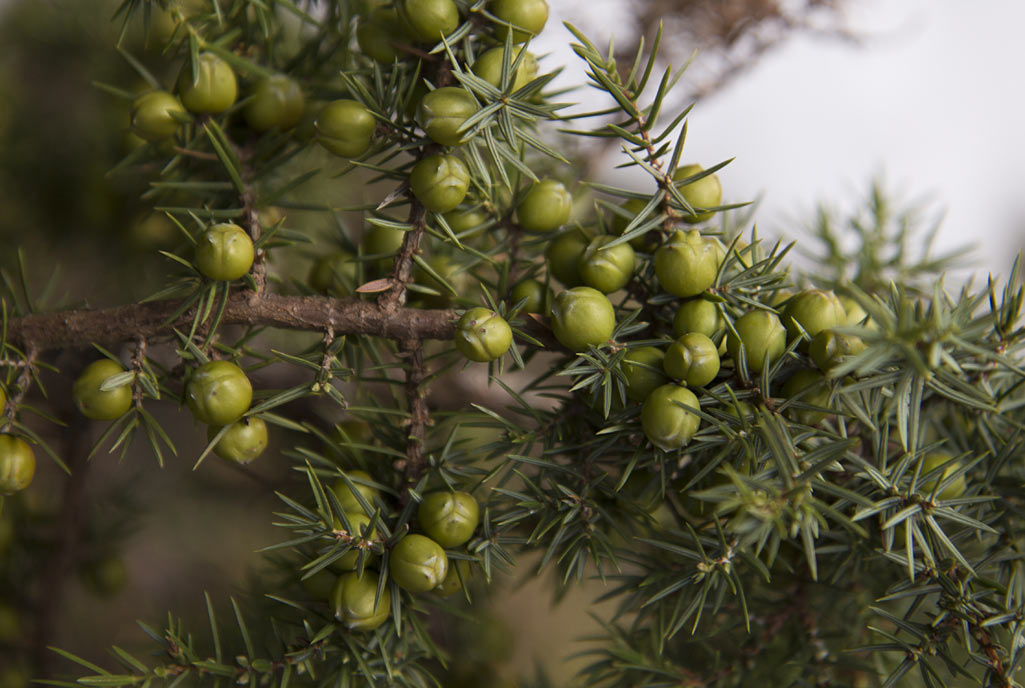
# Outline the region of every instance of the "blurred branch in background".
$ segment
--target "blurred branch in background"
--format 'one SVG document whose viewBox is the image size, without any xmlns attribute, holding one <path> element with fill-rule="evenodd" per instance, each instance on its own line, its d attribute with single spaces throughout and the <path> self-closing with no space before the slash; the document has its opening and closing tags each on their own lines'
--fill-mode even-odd
<svg viewBox="0 0 1025 688">
<path fill-rule="evenodd" d="M 636 16 L 639 31 L 635 36 L 651 40 L 662 22 L 667 40 L 664 47 L 665 57 L 674 64 L 683 65 L 695 50 L 702 58 L 693 65 L 677 96 L 685 100 L 695 100 L 711 95 L 725 87 L 743 72 L 752 67 L 767 53 L 798 34 L 809 34 L 857 44 L 860 38 L 848 28 L 844 9 L 849 3 L 844 0 L 648 0 L 638 4 Z M 616 58 L 626 67 L 637 50 L 639 41 L 636 37 L 633 42 L 621 44 Z"/>
</svg>

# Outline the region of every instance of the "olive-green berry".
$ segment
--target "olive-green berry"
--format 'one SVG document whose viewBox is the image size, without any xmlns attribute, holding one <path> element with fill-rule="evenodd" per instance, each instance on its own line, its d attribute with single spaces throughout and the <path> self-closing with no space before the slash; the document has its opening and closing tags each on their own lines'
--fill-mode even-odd
<svg viewBox="0 0 1025 688">
<path fill-rule="evenodd" d="M 510 296 L 510 303 L 514 305 L 523 301 L 522 311 L 528 313 L 547 313 L 550 308 L 552 297 L 552 290 L 536 279 L 529 278 L 520 281 L 512 288 Z"/>
<path fill-rule="evenodd" d="M 648 206 L 648 201 L 636 198 L 631 198 L 622 203 L 619 207 L 619 212 L 613 212 L 611 221 L 613 232 L 618 235 L 624 234 L 629 224 Z M 646 232 L 629 240 L 630 246 L 639 251 L 649 252 L 658 247 L 659 233 L 658 228 L 652 228 Z M 657 209 L 653 214 L 646 219 L 650 220 L 654 216 L 658 216 L 659 212 Z"/>
<path fill-rule="evenodd" d="M 380 495 L 379 489 L 370 484 L 364 484 L 374 482 L 369 474 L 361 470 L 351 470 L 344 473 L 352 482 L 358 492 L 372 508 Z M 366 513 L 355 494 L 344 479 L 340 478 L 333 483 L 332 488 L 343 510 L 347 513 L 351 512 Z"/>
<path fill-rule="evenodd" d="M 349 525 L 347 529 L 341 519 L 334 519 L 334 526 L 337 531 L 345 531 L 349 538 L 353 539 L 348 543 L 353 547 L 330 565 L 331 569 L 337 572 L 353 571 L 358 569 L 360 551 L 365 541 L 375 538 L 377 528 L 369 528 L 372 518 L 361 510 L 344 512 Z M 377 559 L 368 554 L 364 556 L 364 565 L 372 559 Z"/>
<path fill-rule="evenodd" d="M 551 179 L 543 179 L 533 185 L 522 198 L 516 209 L 517 221 L 525 231 L 533 233 L 546 233 L 556 230 L 568 221 L 572 210 L 573 202 L 572 195 L 560 181 Z"/>
<path fill-rule="evenodd" d="M 420 160 L 413 168 L 410 177 L 410 185 L 414 195 L 427 210 L 440 213 L 444 213 L 455 209 L 465 199 L 470 183 L 470 176 L 468 168 L 459 158 L 449 155 L 431 155 Z"/>
<path fill-rule="evenodd" d="M 456 348 L 471 361 L 488 362 L 498 359 L 509 349 L 512 341 L 512 331 L 507 322 L 495 312 L 487 308 L 479 307 L 466 311 L 457 322 L 454 340 Z"/>
<path fill-rule="evenodd" d="M 195 71 L 190 63 L 185 64 L 178 81 L 178 91 L 182 104 L 191 112 L 203 114 L 215 114 L 223 112 L 232 106 L 237 99 L 238 89 L 236 77 L 232 67 L 221 57 L 213 53 L 200 53 Z"/>
<path fill-rule="evenodd" d="M 830 390 L 824 376 L 818 371 L 807 369 L 801 369 L 792 374 L 781 388 L 781 395 L 788 399 L 794 399 L 798 402 L 805 405 L 828 408 L 830 396 Z M 807 425 L 816 425 L 824 420 L 829 414 L 825 412 L 811 409 L 805 409 L 790 405 L 785 409 L 791 417 L 800 422 Z"/>
<path fill-rule="evenodd" d="M 717 175 L 710 174 L 692 182 L 677 186 L 682 196 L 695 211 L 695 213 L 685 215 L 683 219 L 687 222 L 694 223 L 702 222 L 712 217 L 714 211 L 700 212 L 703 210 L 718 207 L 722 200 L 722 190 L 721 183 Z M 696 163 L 678 167 L 674 174 L 674 181 L 679 182 L 695 176 L 703 172 L 704 168 Z"/>
<path fill-rule="evenodd" d="M 130 123 L 131 131 L 141 138 L 151 142 L 164 140 L 174 135 L 183 120 L 188 118 L 185 108 L 177 98 L 168 92 L 159 90 L 146 93 L 136 98 L 133 104 Z"/>
<path fill-rule="evenodd" d="M 477 58 L 472 67 L 473 72 L 478 76 L 498 88 L 502 88 L 502 69 L 506 51 L 504 46 L 499 46 L 485 52 Z M 538 63 L 536 57 L 530 52 L 523 53 L 523 47 L 515 47 L 509 58 L 510 69 L 519 58 L 519 63 L 507 86 L 509 91 L 517 91 L 535 78 L 538 72 Z M 519 57 L 522 52 L 524 57 Z"/>
<path fill-rule="evenodd" d="M 337 251 L 318 258 L 312 267 L 308 279 L 310 286 L 317 292 L 337 297 L 343 297 L 349 295 L 355 287 L 358 275 L 358 265 L 354 256 L 345 251 Z"/>
<path fill-rule="evenodd" d="M 691 332 L 698 332 L 710 338 L 725 327 L 718 307 L 714 302 L 700 298 L 695 298 L 682 303 L 675 313 L 673 323 L 673 333 L 676 338 Z"/>
<path fill-rule="evenodd" d="M 0 494 L 10 494 L 23 490 L 31 483 L 35 473 L 36 462 L 34 453 L 30 446 L 21 438 L 10 434 L 0 434 Z"/>
<path fill-rule="evenodd" d="M 813 337 L 808 347 L 809 356 L 818 368 L 824 372 L 828 372 L 843 362 L 845 358 L 858 354 L 865 350 L 866 344 L 860 337 L 838 333 L 830 329 L 821 331 Z"/>
<path fill-rule="evenodd" d="M 262 454 L 268 445 L 268 432 L 266 423 L 259 417 L 245 417 L 228 426 L 214 447 L 213 452 L 221 458 L 239 464 L 249 464 Z M 211 441 L 219 434 L 222 428 L 217 426 L 211 426 L 208 431 L 208 436 Z"/>
<path fill-rule="evenodd" d="M 677 230 L 655 253 L 655 271 L 662 288 L 671 294 L 682 297 L 690 297 L 701 293 L 713 285 L 725 253 L 716 239 L 702 237 L 696 229 L 688 232 Z"/>
<path fill-rule="evenodd" d="M 452 86 L 435 89 L 423 97 L 418 108 L 418 121 L 425 132 L 434 142 L 447 146 L 457 146 L 462 144 L 468 133 L 460 130 L 463 124 L 480 109 L 475 98 L 467 89 Z"/>
<path fill-rule="evenodd" d="M 355 158 L 361 156 L 370 149 L 376 124 L 375 116 L 364 106 L 355 100 L 342 99 L 331 102 L 324 106 L 318 115 L 314 125 L 318 142 L 330 152 L 345 158 Z"/>
<path fill-rule="evenodd" d="M 87 366 L 76 380 L 72 389 L 72 398 L 79 411 L 88 418 L 96 420 L 114 420 L 120 417 L 130 409 L 133 401 L 133 388 L 130 379 L 115 387 L 103 390 L 103 386 L 110 378 L 127 372 L 120 364 L 106 357 L 93 362 Z"/>
<path fill-rule="evenodd" d="M 822 331 L 842 325 L 846 318 L 846 313 L 838 298 L 830 291 L 812 289 L 798 293 L 787 301 L 782 314 L 782 320 L 790 341 L 802 336 L 802 329 L 810 338 Z"/>
<path fill-rule="evenodd" d="M 573 351 L 585 351 L 591 346 L 599 347 L 609 340 L 615 328 L 615 311 L 609 299 L 602 293 L 592 288 L 582 286 L 564 291 L 557 295 L 553 304 L 551 325 L 554 335 L 562 345 Z"/>
<path fill-rule="evenodd" d="M 700 417 L 680 405 L 696 409 L 701 408 L 698 399 L 691 391 L 684 387 L 670 383 L 657 388 L 650 393 L 642 406 L 641 417 L 642 428 L 647 438 L 656 446 L 666 451 L 671 451 L 681 448 L 689 442 L 697 431 L 700 423 Z"/>
<path fill-rule="evenodd" d="M 361 578 L 356 572 L 345 574 L 339 577 L 332 591 L 332 604 L 335 616 L 349 631 L 367 631 L 377 629 L 386 622 L 391 613 L 391 596 L 389 588 L 386 584 L 378 597 L 378 576 L 374 571 L 366 570 Z"/>
<path fill-rule="evenodd" d="M 378 62 L 384 64 L 390 64 L 407 56 L 398 46 L 413 42 L 405 23 L 401 21 L 397 11 L 393 9 L 376 8 L 366 17 L 361 18 L 357 27 L 356 34 L 358 46 L 363 53 Z"/>
<path fill-rule="evenodd" d="M 252 386 L 244 371 L 231 361 L 217 360 L 203 364 L 193 371 L 186 385 L 186 403 L 197 420 L 208 425 L 228 425 L 238 420 L 249 408 L 252 398 Z"/>
<path fill-rule="evenodd" d="M 512 31 L 514 43 L 521 43 L 538 34 L 544 29 L 549 15 L 549 8 L 547 0 L 494 0 L 487 6 L 487 10 L 499 20 L 495 27 L 496 36 L 504 41 L 508 33 Z"/>
<path fill-rule="evenodd" d="M 559 236 L 547 246 L 545 253 L 549 273 L 567 287 L 575 287 L 582 285 L 582 279 L 579 272 L 580 259 L 589 244 L 589 240 L 576 230 L 571 230 Z"/>
<path fill-rule="evenodd" d="M 296 126 L 302 121 L 305 110 L 305 99 L 301 88 L 295 80 L 285 75 L 278 74 L 262 78 L 255 83 L 243 111 L 244 116 L 249 127 L 258 132 L 265 132 L 275 128 L 283 130 L 290 129 Z"/>
<path fill-rule="evenodd" d="M 663 363 L 664 370 L 672 378 L 683 382 L 689 386 L 703 386 L 714 380 L 719 371 L 720 361 L 716 344 L 706 335 L 692 331 L 680 337 L 670 345 L 666 351 Z"/>
<path fill-rule="evenodd" d="M 922 460 L 922 467 L 919 475 L 923 477 L 932 472 L 937 471 L 937 474 L 927 479 L 918 480 L 917 490 L 924 495 L 930 494 L 939 485 L 945 482 L 961 468 L 961 463 L 948 453 L 939 451 L 927 454 Z M 965 493 L 967 487 L 964 472 L 949 481 L 936 495 L 938 499 L 943 500 L 956 499 Z M 944 466 L 943 471 L 939 472 L 940 466 Z"/>
<path fill-rule="evenodd" d="M 663 371 L 663 364 L 664 352 L 656 347 L 647 346 L 629 349 L 622 359 L 621 369 L 626 380 L 626 394 L 629 399 L 639 402 L 643 402 L 653 390 L 667 383 L 667 379 Z"/>
<path fill-rule="evenodd" d="M 747 370 L 757 374 L 761 372 L 765 367 L 769 366 L 782 355 L 786 348 L 786 331 L 775 314 L 765 310 L 756 310 L 747 313 L 735 321 L 734 326 L 736 333 L 730 332 L 727 338 L 727 349 L 731 358 L 735 361 L 739 361 L 741 346 L 743 346 Z"/>
<path fill-rule="evenodd" d="M 623 288 L 632 278 L 636 264 L 635 252 L 629 243 L 623 243 L 610 247 L 606 246 L 616 238 L 609 235 L 603 235 L 593 238 L 579 259 L 578 272 L 583 283 L 604 293 L 611 293 Z"/>
<path fill-rule="evenodd" d="M 430 538 L 420 534 L 411 534 L 406 536 L 392 548 L 389 558 L 389 572 L 393 580 L 402 588 L 413 593 L 430 591 L 442 583 L 448 572 L 448 558 L 442 546 Z"/>
<path fill-rule="evenodd" d="M 427 494 L 418 506 L 418 519 L 421 527 L 428 536 L 444 548 L 458 547 L 469 541 L 479 522 L 479 504 L 470 493 L 459 491 L 451 492 L 445 491 Z"/>
<path fill-rule="evenodd" d="M 437 42 L 457 29 L 460 22 L 458 6 L 451 0 L 400 0 L 398 6 L 400 15 L 410 29 L 416 39 L 426 42 Z"/>
<path fill-rule="evenodd" d="M 211 226 L 200 235 L 195 246 L 195 262 L 201 273 L 212 280 L 228 281 L 238 279 L 248 273 L 252 266 L 255 256 L 254 244 L 247 232 L 237 225 L 230 223 L 222 223 Z"/>
</svg>

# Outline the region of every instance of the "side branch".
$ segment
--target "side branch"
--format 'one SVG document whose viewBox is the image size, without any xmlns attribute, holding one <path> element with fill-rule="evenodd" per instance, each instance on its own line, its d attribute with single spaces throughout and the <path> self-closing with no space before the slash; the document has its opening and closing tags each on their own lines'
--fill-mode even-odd
<svg viewBox="0 0 1025 688">
<path fill-rule="evenodd" d="M 399 340 L 420 339 L 449 339 L 453 336 L 455 316 L 451 310 L 398 309 L 387 312 L 376 304 L 352 298 L 339 299 L 320 296 L 284 296 L 269 293 L 251 301 L 249 292 L 238 292 L 229 299 L 221 323 L 314 331 L 332 328 L 336 335 L 355 334 L 378 336 Z M 31 344 L 38 352 L 60 348 L 88 347 L 93 343 L 109 345 L 140 338 L 151 339 L 171 335 L 173 328 L 188 329 L 197 313 L 192 307 L 172 322 L 167 322 L 180 305 L 181 301 L 161 301 L 93 310 L 76 310 L 30 315 L 10 320 L 7 327 L 8 342 L 25 348 Z"/>
</svg>

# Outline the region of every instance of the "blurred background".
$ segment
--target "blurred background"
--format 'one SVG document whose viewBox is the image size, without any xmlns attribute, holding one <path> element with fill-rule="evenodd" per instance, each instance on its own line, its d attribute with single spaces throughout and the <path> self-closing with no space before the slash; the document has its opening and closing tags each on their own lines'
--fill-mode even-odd
<svg viewBox="0 0 1025 688">
<path fill-rule="evenodd" d="M 570 21 L 600 44 L 615 36 L 617 53 L 628 64 L 642 34 L 650 38 L 660 20 L 665 22 L 665 58 L 678 67 L 692 61 L 678 88 L 674 109 L 694 103 L 684 161 L 709 165 L 735 157 L 720 173 L 727 202 L 758 201 L 755 217 L 761 235 L 801 239 L 821 202 L 841 211 L 861 206 L 873 179 L 941 224 L 937 244 L 940 251 L 973 244 L 969 267 L 1006 275 L 1016 252 L 1025 248 L 1025 135 L 1019 121 L 1022 98 L 1017 88 L 1025 47 L 1017 33 L 1025 22 L 1025 3 L 1015 0 L 968 3 L 945 0 L 552 0 L 549 27 L 532 47 L 548 69 L 566 65 L 557 85 L 571 86 L 586 80 L 562 22 Z M 0 0 L 0 246 L 0 268 L 14 269 L 20 249 L 38 287 L 59 267 L 58 291 L 86 294 L 89 305 L 125 302 L 158 287 L 167 264 L 155 251 L 175 241 L 174 230 L 138 200 L 145 186 L 105 174 L 128 152 L 127 105 L 96 87 L 94 81 L 128 85 L 138 78 L 114 50 L 113 0 Z M 81 544 L 78 570 L 60 571 L 69 562 L 54 554 L 46 571 L 25 573 L 31 588 L 0 590 L 15 609 L 47 595 L 55 581 L 62 589 L 45 625 L 24 619 L 6 627 L 0 603 L 0 642 L 27 650 L 45 671 L 67 671 L 71 666 L 44 650 L 47 644 L 68 647 L 97 661 L 111 644 L 149 648 L 134 620 L 158 624 L 170 609 L 203 623 L 202 591 L 216 597 L 243 591 L 262 561 L 254 550 L 285 538 L 265 517 L 279 505 L 272 490 L 292 479 L 286 458 L 263 462 L 244 474 L 218 461 L 190 470 L 205 441 L 186 415 L 169 408 L 160 421 L 176 436 L 181 457 L 159 471 L 150 455 L 130 456 L 122 463 L 103 453 L 91 460 L 87 481 L 75 498 L 88 505 L 90 523 L 99 524 Z M 590 590 L 573 594 L 552 612 L 550 590 L 512 578 L 500 602 L 486 612 L 489 630 L 477 651 L 500 660 L 504 674 L 530 673 L 538 661 L 559 685 L 573 672 L 561 659 L 578 648 L 572 641 L 590 630 Z M 40 524 L 39 548 L 51 547 L 66 498 L 64 481 L 45 460 L 39 481 L 7 516 Z M 618 150 L 594 148 L 583 157 L 591 178 L 612 174 L 618 184 L 644 188 L 645 179 L 614 171 Z M 584 88 L 571 96 L 587 108 L 605 105 Z M 76 427 L 67 444 L 73 446 L 97 428 Z M 28 565 L 30 551 L 9 556 L 9 566 Z M 152 58 L 137 34 L 128 49 Z M 67 390 L 50 390 L 58 400 Z"/>
</svg>

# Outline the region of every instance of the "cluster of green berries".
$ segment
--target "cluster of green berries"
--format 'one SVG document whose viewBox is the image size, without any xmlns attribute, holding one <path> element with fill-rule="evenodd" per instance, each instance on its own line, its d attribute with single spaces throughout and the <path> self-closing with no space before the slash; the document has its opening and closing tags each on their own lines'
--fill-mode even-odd
<svg viewBox="0 0 1025 688">
<path fill-rule="evenodd" d="M 266 423 L 258 417 L 243 415 L 249 410 L 252 397 L 252 386 L 244 371 L 233 362 L 217 360 L 204 363 L 193 370 L 185 387 L 185 402 L 197 420 L 209 426 L 208 434 L 211 441 L 220 435 L 213 451 L 221 458 L 243 464 L 253 461 L 265 450 L 268 440 Z M 133 403 L 133 374 L 127 372 L 118 362 L 105 358 L 96 361 L 87 366 L 74 383 L 72 397 L 79 411 L 88 418 L 96 420 L 116 420 L 129 411 Z"/>
<path fill-rule="evenodd" d="M 137 97 L 133 103 L 130 124 L 131 131 L 145 141 L 160 142 L 174 137 L 182 124 L 189 122 L 193 116 L 219 115 L 231 109 L 238 101 L 239 87 L 234 69 L 223 57 L 211 52 L 200 52 L 194 64 L 188 62 L 180 73 L 174 93 L 164 90 L 151 90 Z M 249 128 L 258 133 L 291 129 L 300 124 L 306 111 L 306 101 L 300 85 L 286 75 L 274 74 L 253 80 L 241 112 Z"/>
<path fill-rule="evenodd" d="M 374 486 L 370 475 L 361 470 L 346 471 L 346 479 L 340 479 L 331 487 L 345 515 L 345 523 L 338 519 L 335 524 L 336 536 L 351 548 L 329 566 L 335 577 L 328 577 L 323 588 L 316 584 L 310 587 L 311 592 L 325 594 L 338 620 L 352 631 L 374 630 L 391 616 L 391 585 L 385 585 L 379 595 L 378 582 L 382 574 L 373 568 L 377 563 L 375 549 L 382 549 L 363 503 L 372 508 L 381 502 L 381 494 Z M 475 498 L 467 492 L 447 490 L 427 493 L 419 505 L 416 518 L 422 532 L 406 534 L 388 549 L 387 577 L 401 589 L 411 593 L 434 592 L 446 597 L 459 591 L 470 572 L 468 567 L 453 563 L 446 551 L 461 547 L 470 541 L 480 520 L 479 506 Z M 461 565 L 467 560 L 455 560 Z"/>
<path fill-rule="evenodd" d="M 554 296 L 548 312 L 553 335 L 566 348 L 577 353 L 609 344 L 617 325 L 610 294 L 628 288 L 643 264 L 648 260 L 661 290 L 678 299 L 667 346 L 628 347 L 620 365 L 628 401 L 640 404 L 640 424 L 650 443 L 669 452 L 685 446 L 697 432 L 703 391 L 720 377 L 724 356 L 732 360 L 731 372 L 742 369 L 753 376 L 776 364 L 791 343 L 819 368 L 793 371 L 781 389 L 781 394 L 798 402 L 792 406 L 793 418 L 808 424 L 820 423 L 827 415 L 808 407 L 827 407 L 832 390 L 825 374 L 840 362 L 864 349 L 861 339 L 835 331 L 837 327 L 866 324 L 865 312 L 852 301 L 843 304 L 832 292 L 811 289 L 790 297 L 779 309 L 756 308 L 727 319 L 727 310 L 711 293 L 724 268 L 726 249 L 720 241 L 698 229 L 677 229 L 659 242 L 657 230 L 616 243 L 616 239 L 649 203 L 633 198 L 614 209 L 610 234 L 591 235 L 578 227 L 557 235 L 545 250 L 549 275 L 568 288 Z M 572 201 L 560 183 L 544 179 L 529 190 L 516 210 L 521 228 L 531 232 L 553 232 L 567 221 Z M 678 219 L 696 225 L 712 217 L 723 201 L 720 179 L 694 164 L 679 167 L 674 176 L 680 194 L 691 208 Z M 534 280 L 535 284 L 525 283 L 518 296 L 540 309 L 544 301 L 544 285 Z"/>
</svg>

